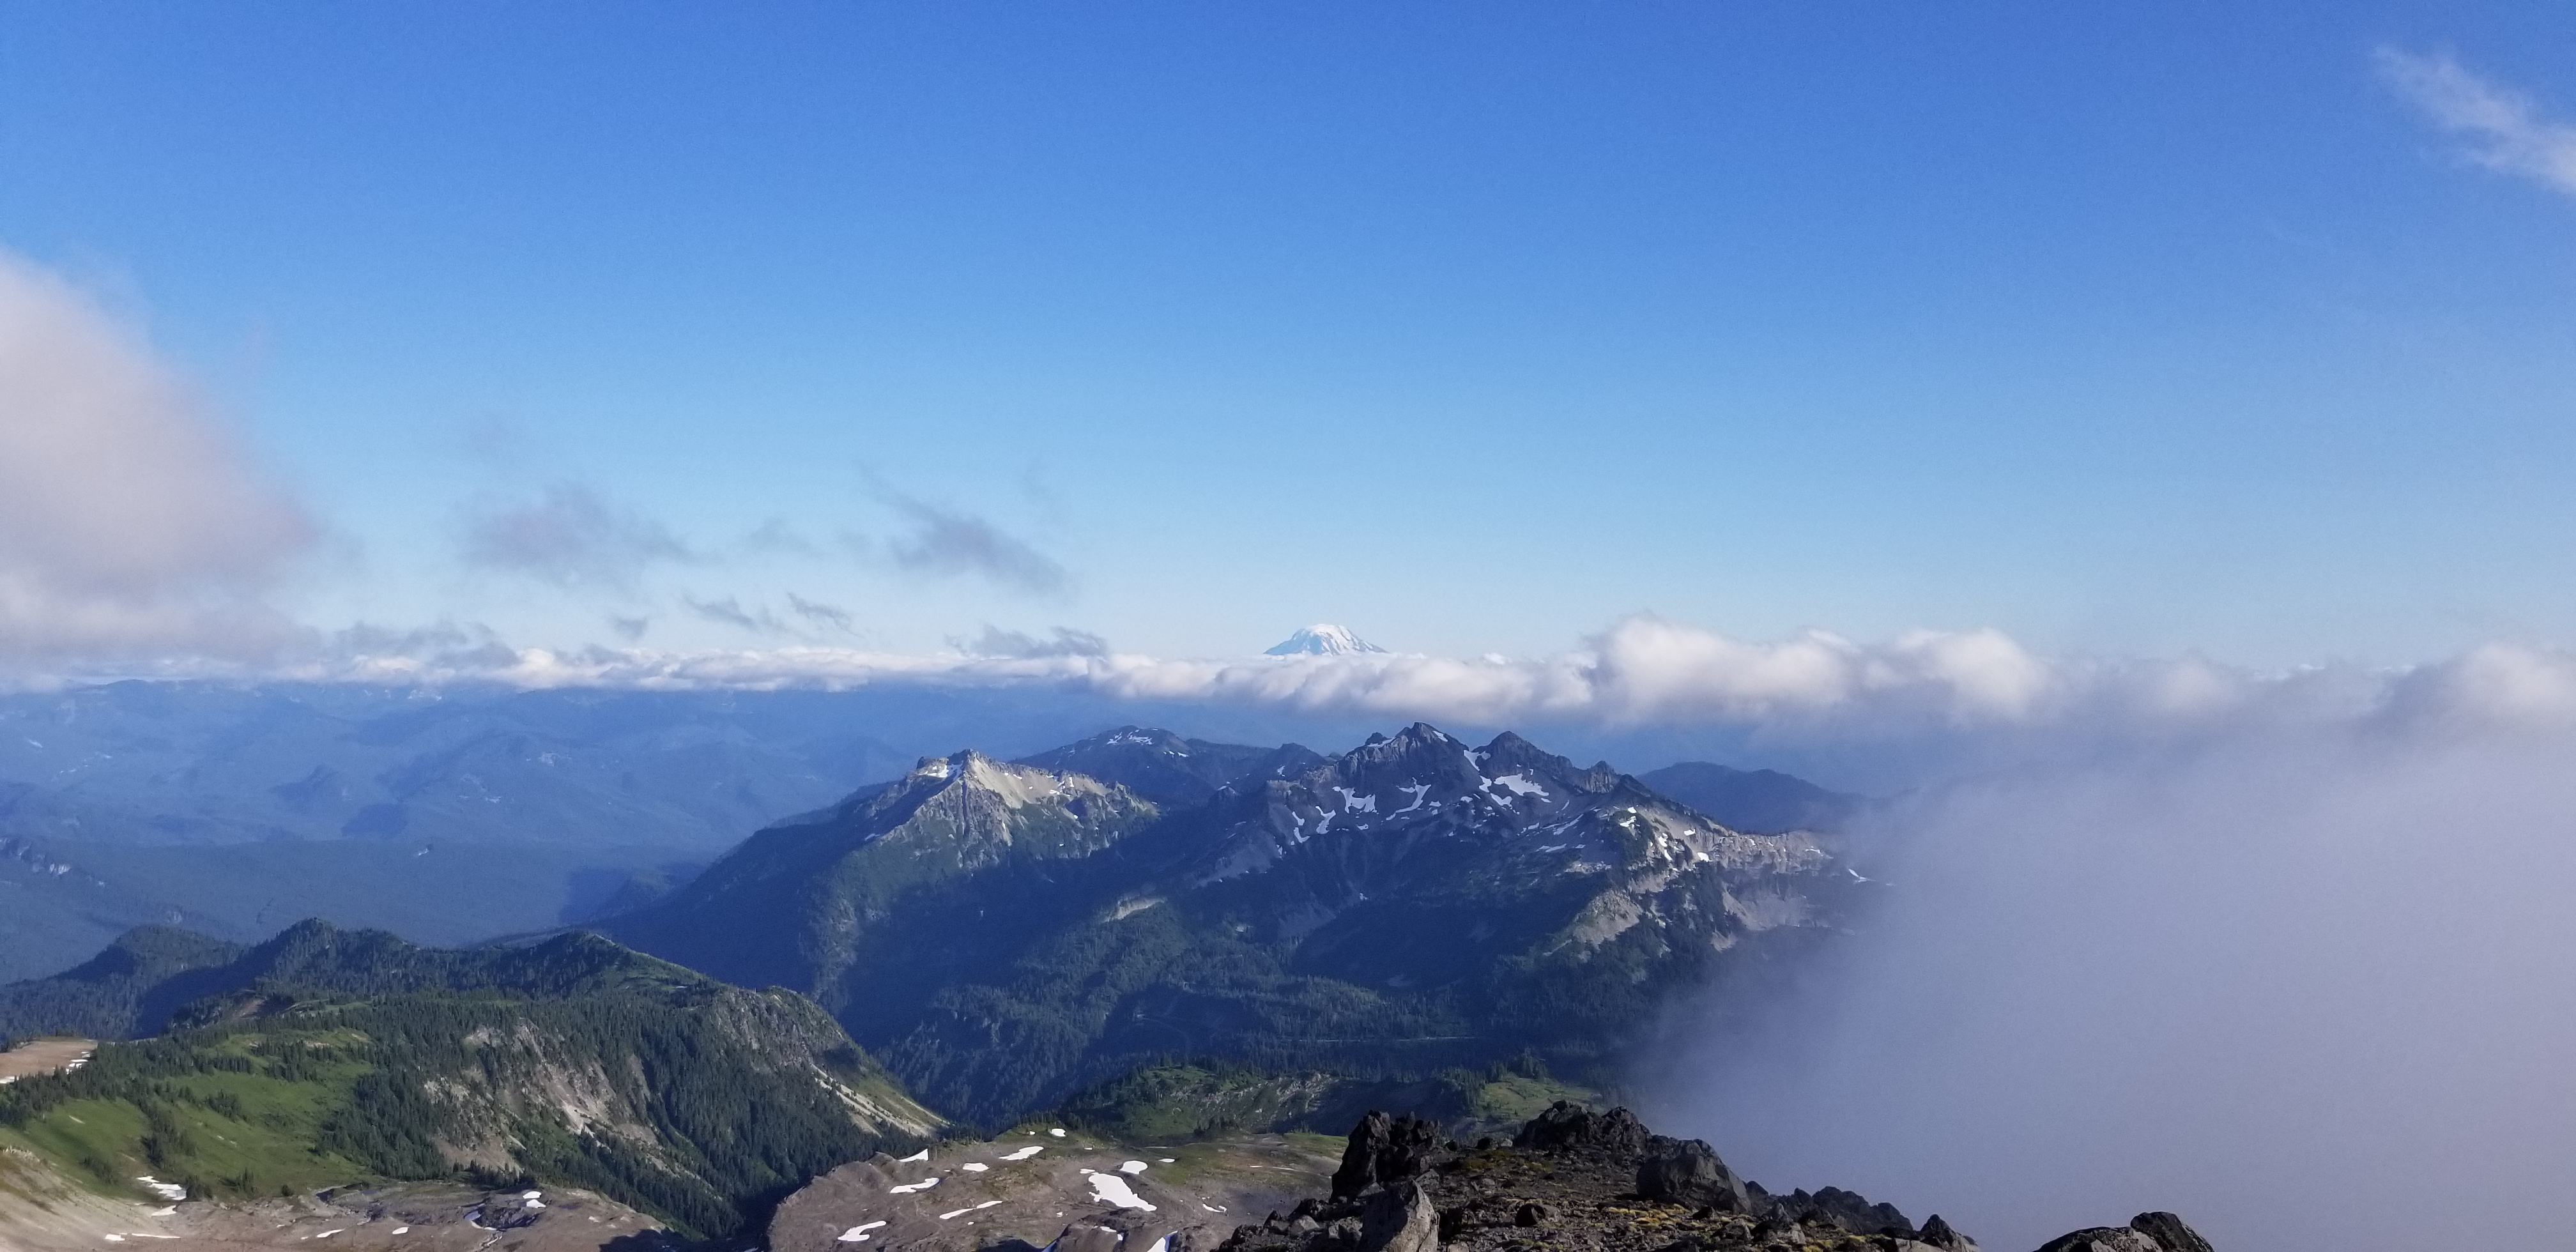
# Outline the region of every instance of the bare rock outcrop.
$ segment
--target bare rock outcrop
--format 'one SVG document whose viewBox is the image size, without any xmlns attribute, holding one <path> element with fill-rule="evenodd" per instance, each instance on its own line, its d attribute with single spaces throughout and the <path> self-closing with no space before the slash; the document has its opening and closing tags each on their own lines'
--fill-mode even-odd
<svg viewBox="0 0 2576 1252">
<path fill-rule="evenodd" d="M 1653 1201 L 1699 1207 L 1713 1207 L 1725 1213 L 1752 1213 L 1752 1202 L 1746 1185 L 1703 1140 L 1677 1140 L 1661 1136 L 1652 1136 L 1638 1171 L 1636 1189 L 1638 1195 Z"/>
<path fill-rule="evenodd" d="M 1560 1102 L 1526 1124 L 1508 1147 L 1486 1140 L 1473 1147 L 1442 1143 L 1431 1123 L 1373 1112 L 1353 1129 L 1330 1197 L 1302 1200 L 1292 1212 L 1235 1229 L 1220 1252 L 1530 1252 L 1542 1248 L 1605 1252 L 1976 1252 L 1976 1246 L 1936 1216 L 1918 1230 L 1897 1209 L 1836 1188 L 1774 1196 L 1735 1174 L 1706 1142 L 1655 1136 L 1625 1109 L 1598 1113 Z"/>
<path fill-rule="evenodd" d="M 1382 1112 L 1372 1111 L 1351 1131 L 1341 1165 L 1332 1178 L 1332 1196 L 1338 1200 L 1357 1196 L 1374 1186 L 1390 1186 L 1421 1175 L 1440 1146 L 1437 1124 L 1408 1115 L 1392 1119 Z"/>
<path fill-rule="evenodd" d="M 2150 1212 L 2137 1215 L 2127 1227 L 2098 1227 L 2071 1232 L 2044 1245 L 2038 1252 L 2213 1252 L 2211 1245 L 2178 1216 L 2168 1212 Z"/>
</svg>

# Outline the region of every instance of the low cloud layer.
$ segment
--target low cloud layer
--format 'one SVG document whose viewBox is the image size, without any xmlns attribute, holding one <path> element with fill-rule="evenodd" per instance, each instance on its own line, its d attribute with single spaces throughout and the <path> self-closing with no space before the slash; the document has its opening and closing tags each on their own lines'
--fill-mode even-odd
<svg viewBox="0 0 2576 1252">
<path fill-rule="evenodd" d="M 0 251 L 0 659 L 41 663 L 63 657 L 149 663 L 174 653 L 240 658 L 264 654 L 299 633 L 265 599 L 315 537 L 315 527 L 290 497 L 260 473 L 238 441 L 144 343 L 68 282 L 20 258 Z"/>
<path fill-rule="evenodd" d="M 2437 697 L 2440 714 L 2299 725 L 2245 723 L 2187 746 L 2033 767 L 2002 755 L 1983 779 L 1910 797 L 1857 839 L 1867 872 L 1883 881 L 1879 909 L 1789 1002 L 1687 1009 L 1645 1084 L 1654 1125 L 1711 1139 L 1747 1174 L 1778 1187 L 1842 1185 L 1921 1214 L 1936 1209 L 1990 1247 L 2014 1248 L 2149 1208 L 2180 1211 L 2223 1249 L 2403 1252 L 2514 1238 L 2473 1232 L 2554 1230 L 2569 1194 L 2563 1164 L 2576 1157 L 2576 1091 L 2564 1071 L 2576 1048 L 2576 790 L 2576 739 L 2555 696 L 2536 706 L 2494 657 L 2398 679 L 2398 689 Z M 2516 658 L 2511 668 L 2564 683 L 2567 659 Z"/>
<path fill-rule="evenodd" d="M 1097 636 L 1064 629 L 1045 637 L 992 628 L 942 654 L 904 654 L 808 643 L 751 649 L 670 651 L 638 647 L 508 651 L 506 664 L 480 649 L 472 666 L 396 651 L 341 651 L 310 658 L 293 672 L 306 678 L 676 689 L 850 687 L 881 683 L 1049 687 L 1114 699 L 1228 705 L 1391 722 L 1420 718 L 1468 727 L 1585 728 L 1609 735 L 1717 728 L 1748 754 L 1835 773 L 1838 784 L 1888 791 L 1995 767 L 2071 766 L 2138 753 L 2175 751 L 2256 729 L 2328 728 L 2383 735 L 2576 725 L 2576 654 L 2498 644 L 2435 663 L 2393 669 L 2335 666 L 2262 673 L 2199 661 L 2043 657 L 1995 631 L 1919 632 L 1872 644 L 1818 632 L 1770 642 L 1746 641 L 1653 617 L 1622 619 L 1576 648 L 1547 657 L 1465 659 L 1403 654 L 1177 659 L 1112 652 Z M 696 610 L 741 625 L 726 610 L 763 625 L 780 619 L 715 601 Z"/>
<path fill-rule="evenodd" d="M 2436 125 L 2469 141 L 2469 158 L 2491 169 L 2533 179 L 2563 194 L 2576 196 L 2576 126 L 2549 118 L 2530 97 L 2471 72 L 2446 53 L 2420 54 L 2386 47 L 2376 55 L 2382 77 Z"/>
</svg>

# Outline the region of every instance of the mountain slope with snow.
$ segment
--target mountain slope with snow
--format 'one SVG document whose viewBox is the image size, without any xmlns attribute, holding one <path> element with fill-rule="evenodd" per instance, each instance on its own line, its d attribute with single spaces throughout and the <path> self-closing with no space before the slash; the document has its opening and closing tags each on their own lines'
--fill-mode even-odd
<svg viewBox="0 0 2576 1252">
<path fill-rule="evenodd" d="M 1206 1057 L 1259 1065 L 1417 1076 L 1538 1052 L 1566 1073 L 1603 1072 L 1673 991 L 1765 965 L 1821 936 L 1858 885 L 1810 836 L 1735 832 L 1603 765 L 1580 767 L 1507 733 L 1478 748 L 1421 723 L 1335 758 L 1262 757 L 1195 806 L 1158 807 L 1123 784 L 965 754 L 928 760 L 906 781 L 753 838 L 667 902 L 606 924 L 622 941 L 740 983 L 785 985 L 812 995 L 933 1106 L 995 1125 L 1164 1056 Z M 1172 766 L 1176 737 L 1129 727 L 1037 759 L 1091 761 L 1115 772 Z"/>
<path fill-rule="evenodd" d="M 1264 651 L 1267 656 L 1382 654 L 1387 650 L 1359 638 L 1347 628 L 1329 623 L 1317 623 L 1298 630 L 1285 640 Z"/>
</svg>

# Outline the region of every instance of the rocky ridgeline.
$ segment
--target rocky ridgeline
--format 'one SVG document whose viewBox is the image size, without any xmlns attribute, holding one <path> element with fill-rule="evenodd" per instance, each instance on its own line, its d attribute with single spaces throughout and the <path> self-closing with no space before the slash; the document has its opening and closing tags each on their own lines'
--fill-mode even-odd
<svg viewBox="0 0 2576 1252">
<path fill-rule="evenodd" d="M 1470 1147 L 1444 1140 L 1430 1121 L 1371 1113 L 1351 1134 L 1329 1198 L 1309 1198 L 1257 1225 L 1238 1227 L 1219 1252 L 1711 1252 L 1746 1248 L 1807 1252 L 1976 1252 L 1977 1246 L 1936 1214 L 1917 1227 L 1896 1208 L 1838 1188 L 1774 1195 L 1740 1177 L 1704 1142 L 1654 1135 L 1624 1108 L 1601 1115 L 1561 1102 L 1527 1124 L 1508 1146 L 1487 1138 Z M 2209 1245 L 2172 1213 L 2148 1213 L 2124 1228 L 2084 1229 L 2051 1242 L 2040 1252 L 2212 1252 Z"/>
</svg>

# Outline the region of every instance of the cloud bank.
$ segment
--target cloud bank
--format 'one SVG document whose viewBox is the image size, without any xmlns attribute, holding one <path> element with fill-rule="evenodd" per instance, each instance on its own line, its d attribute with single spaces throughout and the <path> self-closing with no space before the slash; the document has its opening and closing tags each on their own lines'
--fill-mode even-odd
<svg viewBox="0 0 2576 1252">
<path fill-rule="evenodd" d="M 670 689 L 844 688 L 886 683 L 989 687 L 1040 686 L 1124 700 L 1221 704 L 1393 722 L 1418 718 L 1464 726 L 1589 727 L 1614 732 L 1697 727 L 1733 728 L 1748 748 L 1775 754 L 1839 753 L 1882 763 L 1895 787 L 2006 762 L 2076 764 L 2118 754 L 2171 749 L 2257 728 L 2339 727 L 2354 733 L 2473 733 L 2480 728 L 2576 726 L 2576 654 L 2535 647 L 2496 644 L 2439 662 L 2385 670 L 2341 665 L 2262 673 L 2194 659 L 2116 660 L 2041 656 L 1998 631 L 1918 632 L 1871 644 L 1816 631 L 1777 641 L 1748 641 L 1646 615 L 1622 620 L 1566 652 L 1535 658 L 1454 658 L 1404 654 L 1178 659 L 1113 652 L 1099 636 L 1060 627 L 1049 637 L 993 628 L 945 653 L 909 654 L 806 643 L 753 649 L 675 651 L 646 648 L 508 649 L 488 640 L 469 651 L 341 646 L 306 657 L 280 675 L 307 679 Z M 699 612 L 764 619 L 719 601 Z"/>
<path fill-rule="evenodd" d="M 294 501 L 258 470 L 237 440 L 143 342 L 70 284 L 21 258 L 0 251 L 0 657 L 23 662 L 65 658 L 145 660 L 176 653 L 232 658 L 257 657 L 300 633 L 265 600 L 314 539 L 315 527 Z"/>
<path fill-rule="evenodd" d="M 1999 757 L 1989 777 L 1912 796 L 1858 836 L 1868 873 L 1885 881 L 1879 910 L 1789 1004 L 1696 1006 L 1674 1022 L 1675 1049 L 1649 1072 L 1650 1121 L 1717 1142 L 1734 1163 L 1769 1186 L 1848 1186 L 1916 1213 L 1936 1208 L 1989 1247 L 2021 1247 L 2151 1207 L 2181 1212 L 2223 1249 L 2401 1252 L 2488 1242 L 2482 1231 L 2554 1229 L 2573 1194 L 2563 1164 L 2576 1157 L 2576 1092 L 2564 1064 L 2576 1047 L 2576 789 L 2576 742 L 2562 698 L 2568 660 L 2494 655 L 2401 678 L 2384 717 L 2334 724 L 2241 724 L 2181 748 L 2034 767 Z M 2413 697 L 2430 698 L 2438 714 L 2396 715 Z M 2524 683 L 2544 669 L 2542 700 Z"/>
</svg>

